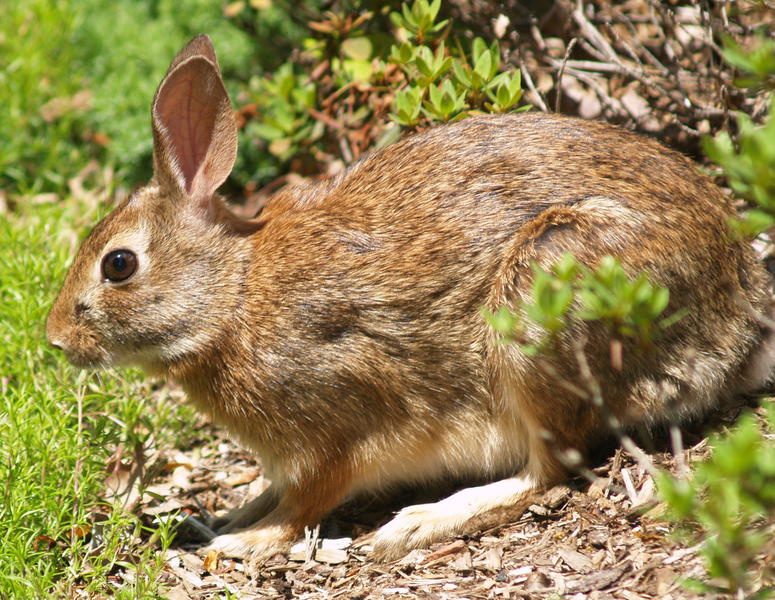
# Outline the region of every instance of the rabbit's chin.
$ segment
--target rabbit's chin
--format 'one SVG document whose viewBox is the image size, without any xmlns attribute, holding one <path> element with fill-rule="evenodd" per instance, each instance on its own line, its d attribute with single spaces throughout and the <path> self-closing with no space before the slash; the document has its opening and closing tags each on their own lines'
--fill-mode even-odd
<svg viewBox="0 0 775 600">
<path fill-rule="evenodd" d="M 149 352 L 145 350 L 141 352 L 116 350 L 111 352 L 102 347 L 95 347 L 85 350 L 74 350 L 63 348 L 67 360 L 76 368 L 95 370 L 117 367 L 138 367 L 145 368 L 159 361 L 158 354 Z"/>
<path fill-rule="evenodd" d="M 65 355 L 69 363 L 75 367 L 82 369 L 96 370 L 109 368 L 117 365 L 107 353 L 93 354 L 87 354 L 65 350 Z"/>
</svg>

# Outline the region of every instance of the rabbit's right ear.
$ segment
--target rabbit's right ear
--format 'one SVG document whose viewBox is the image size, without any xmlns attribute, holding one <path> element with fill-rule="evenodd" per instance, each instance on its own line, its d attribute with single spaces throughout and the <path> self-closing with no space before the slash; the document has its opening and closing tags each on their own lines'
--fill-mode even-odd
<svg viewBox="0 0 775 600">
<path fill-rule="evenodd" d="M 237 151 L 237 129 L 230 101 L 220 74 L 214 49 L 209 37 L 202 35 L 193 39 L 174 59 L 155 96 L 152 111 L 154 138 L 154 165 L 156 180 L 163 188 L 180 192 L 206 209 L 216 189 L 222 184 L 233 168 Z"/>
</svg>

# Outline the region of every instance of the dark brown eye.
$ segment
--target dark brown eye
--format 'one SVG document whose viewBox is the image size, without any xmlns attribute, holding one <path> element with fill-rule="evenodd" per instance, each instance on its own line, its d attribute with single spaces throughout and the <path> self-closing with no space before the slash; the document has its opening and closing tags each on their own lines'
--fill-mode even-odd
<svg viewBox="0 0 775 600">
<path fill-rule="evenodd" d="M 135 254 L 128 250 L 121 249 L 110 252 L 103 258 L 102 265 L 102 275 L 107 279 L 113 282 L 120 282 L 125 280 L 132 276 L 136 270 L 137 266 L 137 258 Z"/>
</svg>

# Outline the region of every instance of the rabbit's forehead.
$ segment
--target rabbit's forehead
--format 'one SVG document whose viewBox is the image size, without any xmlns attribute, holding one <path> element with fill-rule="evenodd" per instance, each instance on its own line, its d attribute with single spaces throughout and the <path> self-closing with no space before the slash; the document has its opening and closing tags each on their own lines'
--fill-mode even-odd
<svg viewBox="0 0 775 600">
<path fill-rule="evenodd" d="M 119 249 L 127 249 L 136 252 L 143 252 L 147 250 L 151 234 L 149 224 L 143 215 L 143 211 L 139 210 L 131 203 L 118 208 L 104 219 L 92 233 L 93 241 L 90 245 L 97 253 L 97 259 L 109 252 Z"/>
<path fill-rule="evenodd" d="M 150 233 L 147 227 L 140 221 L 135 228 L 121 230 L 107 240 L 102 249 L 100 257 L 112 251 L 122 249 L 131 250 L 137 254 L 147 252 L 150 239 Z"/>
<path fill-rule="evenodd" d="M 84 266 L 91 275 L 89 279 L 93 282 L 98 282 L 102 280 L 102 262 L 105 256 L 116 250 L 130 250 L 139 257 L 146 257 L 151 235 L 149 225 L 139 212 L 131 204 L 120 206 L 98 224 L 84 243 L 83 249 L 88 250 L 87 255 L 82 258 L 87 261 Z"/>
</svg>

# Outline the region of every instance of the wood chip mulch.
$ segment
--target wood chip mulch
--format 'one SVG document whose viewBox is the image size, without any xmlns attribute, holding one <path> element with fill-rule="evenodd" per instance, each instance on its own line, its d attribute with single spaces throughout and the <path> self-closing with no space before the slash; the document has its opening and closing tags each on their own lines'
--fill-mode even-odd
<svg viewBox="0 0 775 600">
<path fill-rule="evenodd" d="M 640 464 L 621 449 L 614 450 L 589 473 L 548 491 L 517 522 L 464 539 L 457 539 L 412 552 L 395 563 L 383 564 L 372 561 L 368 552 L 372 533 L 401 507 L 414 502 L 423 491 L 408 491 L 386 497 L 353 500 L 339 509 L 286 555 L 277 555 L 259 567 L 200 551 L 207 536 L 206 520 L 256 496 L 269 484 L 252 458 L 204 424 L 201 443 L 188 451 L 147 451 L 143 462 L 146 484 L 142 489 L 127 479 L 111 482 L 115 499 L 120 498 L 153 529 L 160 519 L 174 519 L 180 523 L 171 548 L 166 550 L 163 580 L 171 600 L 219 598 L 226 592 L 243 599 L 274 598 L 324 599 L 331 598 L 427 598 L 431 599 L 462 598 L 674 599 L 697 598 L 697 594 L 681 584 L 684 577 L 708 580 L 699 552 L 701 544 L 677 538 L 664 516 L 665 506 L 658 502 L 648 465 Z M 650 454 L 654 466 L 676 472 L 709 455 L 708 439 L 691 432 L 684 433 L 687 447 L 677 458 L 667 450 Z"/>
</svg>

